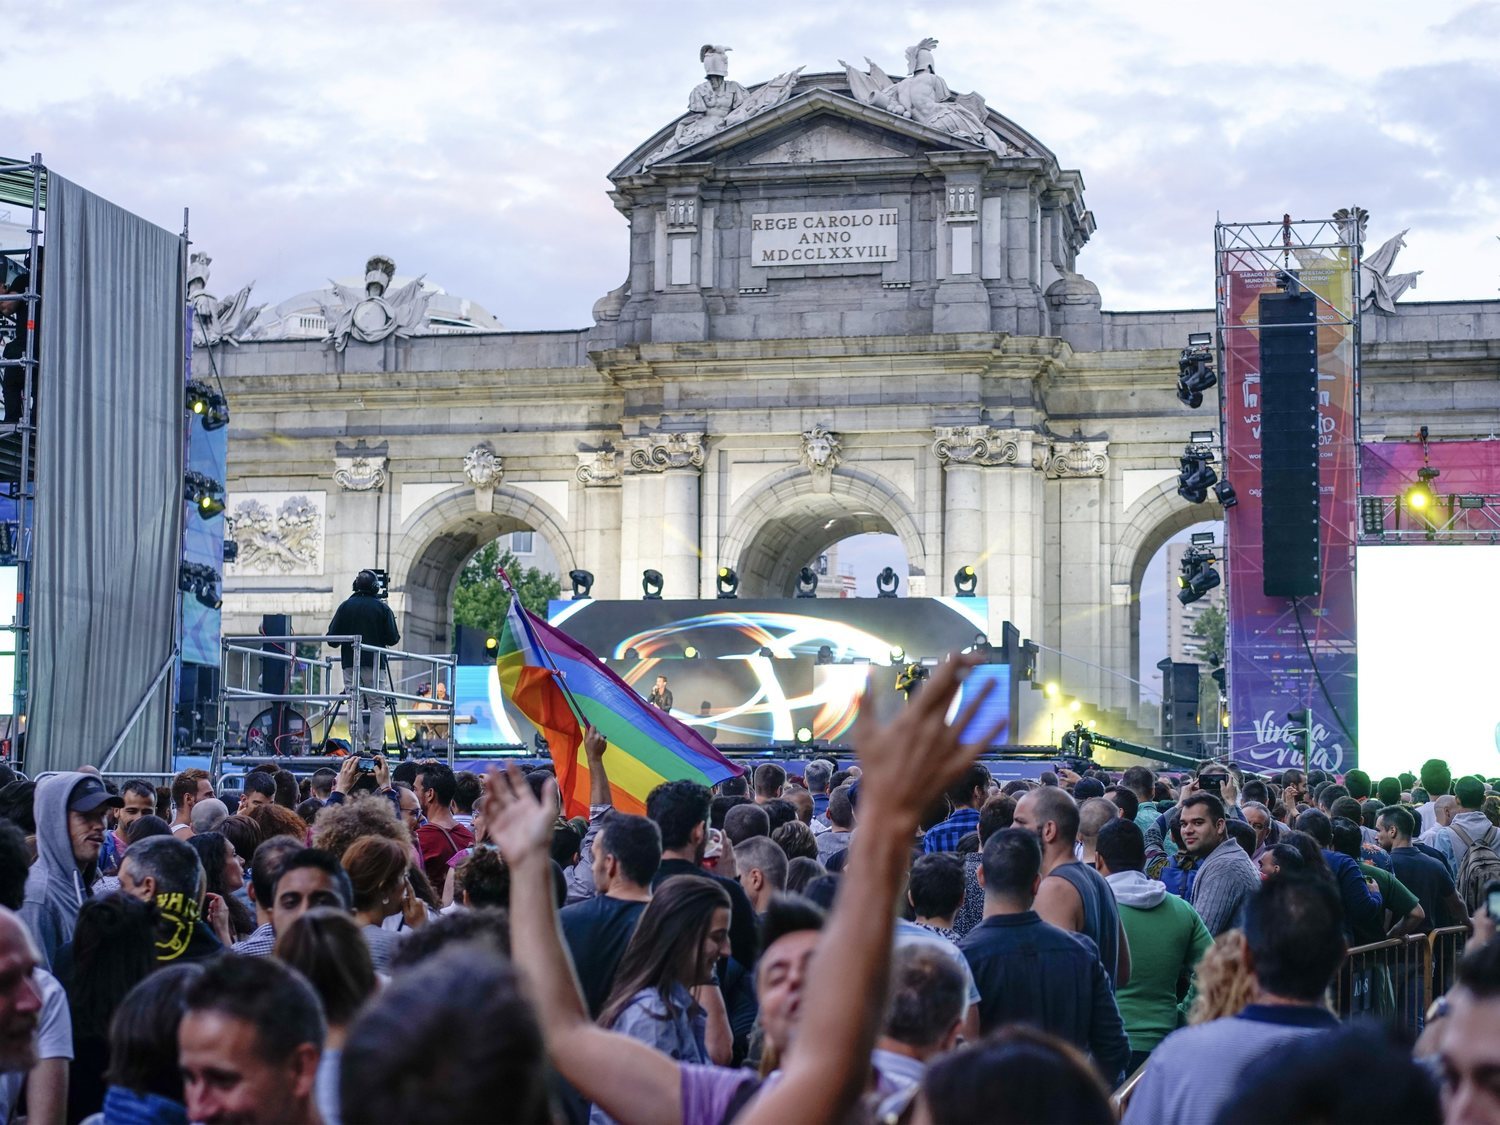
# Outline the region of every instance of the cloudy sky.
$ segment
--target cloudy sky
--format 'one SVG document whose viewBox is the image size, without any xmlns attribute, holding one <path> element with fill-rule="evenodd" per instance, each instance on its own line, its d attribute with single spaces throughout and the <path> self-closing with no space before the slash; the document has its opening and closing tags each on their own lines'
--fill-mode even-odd
<svg viewBox="0 0 1500 1125">
<path fill-rule="evenodd" d="M 1099 230 L 1079 264 L 1102 288 L 1106 308 L 1207 307 L 1211 302 L 1213 221 L 1322 216 L 1352 203 L 1371 211 L 1370 247 L 1410 227 L 1399 268 L 1425 271 L 1410 300 L 1493 298 L 1500 280 L 1500 196 L 1494 138 L 1500 107 L 1500 5 L 1452 0 L 1234 4 L 1178 0 L 904 4 L 872 0 L 723 5 L 575 0 L 565 3 L 246 0 L 218 6 L 180 0 L 38 0 L 6 7 L 6 148 L 16 156 L 38 151 L 61 173 L 174 230 L 190 206 L 194 243 L 214 256 L 214 292 L 257 281 L 255 300 L 277 300 L 357 272 L 374 251 L 484 305 L 512 329 L 584 326 L 593 302 L 625 276 L 625 224 L 607 199 L 605 173 L 646 136 L 684 110 L 702 41 L 730 44 L 732 77 L 748 85 L 800 64 L 815 72 L 868 56 L 897 71 L 907 45 L 928 34 L 938 38 L 937 67 L 956 91 L 974 90 L 1051 147 L 1064 167 L 1081 169 Z"/>
</svg>

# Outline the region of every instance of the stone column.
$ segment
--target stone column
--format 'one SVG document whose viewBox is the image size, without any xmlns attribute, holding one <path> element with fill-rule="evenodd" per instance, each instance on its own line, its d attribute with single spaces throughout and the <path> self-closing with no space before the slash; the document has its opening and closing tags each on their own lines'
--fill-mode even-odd
<svg viewBox="0 0 1500 1125">
<path fill-rule="evenodd" d="M 1045 471 L 1056 505 L 1058 537 L 1058 647 L 1070 658 L 1062 661 L 1060 670 L 1066 692 L 1102 706 L 1110 705 L 1115 691 L 1104 682 L 1114 679 L 1092 665 L 1108 666 L 1112 654 L 1109 647 L 1111 606 L 1110 601 L 1108 543 L 1104 521 L 1107 509 L 1108 441 L 1054 442 L 1045 459 Z"/>
<path fill-rule="evenodd" d="M 658 569 L 664 577 L 664 596 L 675 598 L 698 598 L 700 582 L 699 517 L 701 471 L 705 462 L 704 434 L 657 432 L 629 439 L 622 518 L 626 520 L 627 540 L 632 520 L 637 530 L 634 573 L 625 573 L 629 548 L 622 550 L 621 589 L 629 591 L 643 569 Z"/>
<path fill-rule="evenodd" d="M 579 565 L 595 574 L 593 597 L 615 599 L 622 596 L 622 573 L 619 563 L 623 562 L 622 539 L 622 478 L 619 455 L 612 449 L 602 449 L 595 451 L 579 452 L 576 478 L 583 487 Z"/>
<path fill-rule="evenodd" d="M 1011 621 L 1025 637 L 1040 637 L 1040 590 L 1037 578 L 1040 554 L 1041 481 L 1033 464 L 1032 432 L 979 426 L 937 427 L 934 452 L 944 467 L 944 550 L 941 593 L 951 593 L 954 574 L 964 565 L 975 565 L 979 575 L 978 595 L 988 599 L 989 634 L 998 639 L 1002 622 Z"/>
</svg>

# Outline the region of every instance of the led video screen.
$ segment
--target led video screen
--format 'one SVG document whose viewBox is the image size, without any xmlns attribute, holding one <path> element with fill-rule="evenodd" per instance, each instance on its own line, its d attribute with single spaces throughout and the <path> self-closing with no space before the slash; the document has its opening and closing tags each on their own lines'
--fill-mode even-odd
<svg viewBox="0 0 1500 1125">
<path fill-rule="evenodd" d="M 987 608 L 984 599 L 788 599 L 773 601 L 555 601 L 550 621 L 589 648 L 639 693 L 648 697 L 659 674 L 667 677 L 674 715 L 720 746 L 756 746 L 793 743 L 804 728 L 819 742 L 847 742 L 860 708 L 873 708 L 877 718 L 890 718 L 905 701 L 895 682 L 904 667 L 971 647 L 985 636 Z M 455 735 L 458 746 L 474 748 L 512 743 L 531 744 L 535 729 L 505 698 L 492 665 L 459 666 L 455 679 Z M 974 670 L 955 705 L 955 713 L 987 683 L 994 684 L 965 735 L 976 739 L 998 723 L 995 745 L 1010 741 L 1013 698 L 1009 666 L 989 663 Z"/>
<path fill-rule="evenodd" d="M 1359 649 L 1360 766 L 1374 778 L 1416 771 L 1427 758 L 1443 758 L 1455 775 L 1478 772 L 1489 778 L 1500 774 L 1500 695 L 1497 691 L 1493 647 L 1500 632 L 1500 603 L 1491 586 L 1500 567 L 1500 546 L 1424 545 L 1360 546 L 1357 558 Z M 1315 696 L 1314 718 L 1320 720 Z"/>
</svg>

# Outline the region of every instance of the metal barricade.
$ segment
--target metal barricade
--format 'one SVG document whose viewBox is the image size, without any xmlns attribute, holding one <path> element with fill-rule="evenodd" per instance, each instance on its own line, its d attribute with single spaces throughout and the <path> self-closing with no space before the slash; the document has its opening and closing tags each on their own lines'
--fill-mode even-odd
<svg viewBox="0 0 1500 1125">
<path fill-rule="evenodd" d="M 366 696 L 377 695 L 394 704 L 389 710 L 398 746 L 403 747 L 402 721 L 418 717 L 422 725 L 447 729 L 447 758 L 453 765 L 454 654 L 422 654 L 364 644 L 357 635 L 230 636 L 221 641 L 219 718 L 210 771 L 217 778 L 230 740 L 231 711 L 248 703 L 271 715 L 270 734 L 259 736 L 252 747 L 247 731 L 247 750 L 270 758 L 324 752 L 341 710 L 347 706 L 350 734 L 362 727 Z M 334 671 L 341 663 L 325 652 L 328 645 L 351 647 L 354 669 L 362 666 L 364 656 L 372 654 L 386 682 L 369 686 L 356 682 L 335 682 Z M 284 673 L 272 676 L 282 690 L 267 690 L 266 663 L 285 665 Z M 283 717 L 294 716 L 297 723 L 289 733 Z M 417 694 L 421 685 L 427 686 L 428 695 Z M 305 647 L 319 656 L 298 651 Z"/>
<path fill-rule="evenodd" d="M 1149 1064 L 1149 1059 L 1144 1062 L 1115 1090 L 1110 1099 L 1111 1106 L 1115 1112 L 1117 1118 L 1123 1118 L 1130 1100 L 1143 1077 Z"/>
<path fill-rule="evenodd" d="M 1430 949 L 1426 936 L 1418 934 L 1351 948 L 1333 983 L 1331 991 L 1331 1007 L 1341 1019 L 1357 1018 L 1378 1019 L 1392 1026 L 1419 1030 L 1427 1004 L 1430 956 Z"/>
<path fill-rule="evenodd" d="M 1424 1009 L 1452 987 L 1457 964 L 1463 954 L 1469 934 L 1468 926 L 1452 926 L 1434 929 L 1428 936 L 1431 966 L 1429 991 Z"/>
</svg>

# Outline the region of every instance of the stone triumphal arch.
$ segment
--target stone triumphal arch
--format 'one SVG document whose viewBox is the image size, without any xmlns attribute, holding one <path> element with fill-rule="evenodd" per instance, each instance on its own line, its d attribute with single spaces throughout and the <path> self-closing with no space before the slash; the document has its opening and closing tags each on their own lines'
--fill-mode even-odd
<svg viewBox="0 0 1500 1125">
<path fill-rule="evenodd" d="M 717 567 L 735 567 L 746 595 L 788 594 L 798 569 L 829 544 L 865 529 L 897 534 L 908 556 L 911 593 L 950 593 L 953 572 L 974 564 L 993 619 L 1079 659 L 1073 690 L 1107 707 L 1132 704 L 1140 578 L 1149 558 L 1173 532 L 1216 513 L 1177 498 L 1172 482 L 1188 431 L 1214 426 L 1175 398 L 1176 361 L 1189 333 L 1212 330 L 1212 310 L 1109 313 L 1078 263 L 1095 226 L 1078 172 L 976 94 L 954 95 L 934 72 L 930 45 L 918 47 L 898 81 L 876 67 L 808 73 L 801 67 L 747 88 L 727 79 L 718 61 L 689 98 L 690 111 L 644 140 L 611 171 L 611 197 L 629 229 L 625 281 L 595 304 L 592 325 L 569 332 L 497 332 L 484 320 L 434 317 L 420 284 L 395 284 L 395 262 L 372 257 L 365 287 L 339 286 L 319 298 L 325 314 L 265 317 L 237 338 L 198 341 L 214 355 L 233 409 L 228 510 L 241 559 L 225 573 L 226 631 L 253 630 L 263 612 L 292 612 L 299 631 L 319 631 L 360 566 L 385 566 L 408 645 L 445 649 L 451 591 L 464 558 L 496 533 L 530 529 L 546 541 L 563 569 L 591 569 L 597 597 L 636 597 L 643 568 L 662 571 L 666 597 L 713 596 Z M 1376 309 L 1364 327 L 1365 430 L 1482 435 L 1495 425 L 1500 304 L 1475 302 Z"/>
</svg>

